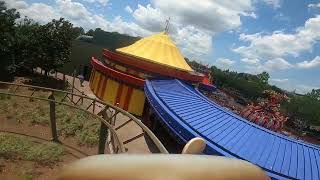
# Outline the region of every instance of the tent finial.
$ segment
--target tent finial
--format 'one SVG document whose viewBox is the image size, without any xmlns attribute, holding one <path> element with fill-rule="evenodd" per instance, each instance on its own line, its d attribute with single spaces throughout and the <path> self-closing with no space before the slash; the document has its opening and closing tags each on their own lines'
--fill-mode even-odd
<svg viewBox="0 0 320 180">
<path fill-rule="evenodd" d="M 166 20 L 165 32 L 167 35 L 169 31 L 169 27 L 170 17 Z"/>
</svg>

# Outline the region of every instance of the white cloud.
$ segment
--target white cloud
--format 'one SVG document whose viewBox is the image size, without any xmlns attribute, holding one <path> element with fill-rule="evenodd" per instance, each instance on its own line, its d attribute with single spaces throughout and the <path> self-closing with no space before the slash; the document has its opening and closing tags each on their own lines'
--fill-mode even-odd
<svg viewBox="0 0 320 180">
<path fill-rule="evenodd" d="M 15 8 L 19 11 L 22 16 L 27 16 L 32 19 L 43 24 L 48 22 L 54 19 L 59 19 L 61 16 L 71 21 L 78 26 L 84 26 L 85 29 L 89 25 L 95 24 L 94 15 L 87 10 L 84 5 L 78 2 L 74 2 L 70 0 L 56 0 L 54 6 L 51 6 L 44 3 L 33 3 L 29 5 L 23 1 L 6 0 L 7 4 L 8 3 L 10 8 Z M 24 4 L 23 8 L 18 4 Z"/>
<path fill-rule="evenodd" d="M 76 26 L 80 26 L 87 30 L 89 29 L 100 28 L 107 31 L 116 31 L 134 36 L 144 36 L 152 34 L 140 26 L 132 22 L 124 22 L 120 16 L 115 17 L 112 21 L 106 20 L 103 16 L 89 11 L 82 3 L 69 0 L 56 0 L 54 5 L 48 5 L 44 3 L 33 3 L 29 5 L 23 1 L 5 0 L 9 8 L 16 8 L 20 12 L 22 16 L 27 16 L 32 19 L 43 24 L 48 22 L 54 19 L 58 19 L 62 17 L 72 22 Z M 99 1 L 102 2 L 108 2 L 106 1 Z"/>
<path fill-rule="evenodd" d="M 106 6 L 108 4 L 109 0 L 97 0 L 97 2 L 98 2 L 104 6 Z"/>
<path fill-rule="evenodd" d="M 92 15 L 86 8 L 84 5 L 78 2 L 73 2 L 70 0 L 56 0 L 57 8 L 58 6 L 58 11 L 62 16 L 67 18 L 71 20 L 78 20 L 91 21 L 91 19 L 90 19 Z"/>
<path fill-rule="evenodd" d="M 235 61 L 225 58 L 219 58 L 218 60 L 217 58 L 217 63 L 222 64 L 229 66 L 233 65 L 235 62 Z"/>
<path fill-rule="evenodd" d="M 131 14 L 133 11 L 132 9 L 128 4 L 125 8 L 126 11 Z"/>
<path fill-rule="evenodd" d="M 216 60 L 216 64 L 215 64 L 218 68 L 225 69 L 230 69 L 235 63 L 235 61 L 225 58 L 219 58 Z"/>
<path fill-rule="evenodd" d="M 201 56 L 206 54 L 210 52 L 212 49 L 212 37 L 208 34 L 192 26 L 189 26 L 185 27 L 177 28 L 177 32 L 172 35 L 172 37 L 179 47 L 181 47 L 183 54 L 189 57 L 200 59 Z"/>
<path fill-rule="evenodd" d="M 250 58 L 252 59 L 246 58 L 242 58 L 241 61 L 246 63 L 247 64 L 253 65 L 258 64 L 259 64 L 260 60 L 258 59 L 256 59 L 252 58 L 254 59 Z"/>
<path fill-rule="evenodd" d="M 253 19 L 257 19 L 258 17 L 254 12 L 250 12 L 250 13 L 243 12 L 242 14 L 241 12 L 241 15 L 253 18 Z"/>
<path fill-rule="evenodd" d="M 319 89 L 320 87 L 318 86 L 307 84 L 303 84 L 300 82 L 295 82 L 297 81 L 293 79 L 283 78 L 270 78 L 269 81 L 270 84 L 273 85 L 274 85 L 290 92 L 291 92 L 295 91 L 296 93 L 305 94 L 309 92 L 313 89 Z"/>
<path fill-rule="evenodd" d="M 320 88 L 319 86 L 315 86 L 302 84 L 298 84 L 294 89 L 295 89 L 297 93 L 305 94 L 309 92 L 313 89 L 320 89 Z"/>
<path fill-rule="evenodd" d="M 160 10 L 164 15 L 172 17 L 176 21 L 183 25 L 190 25 L 198 28 L 202 30 L 208 31 L 212 33 L 220 32 L 234 29 L 239 27 L 241 24 L 240 15 L 247 15 L 254 11 L 253 10 L 252 4 L 251 0 L 237 0 L 231 1 L 209 0 L 202 0 L 200 4 L 198 0 L 179 1 L 167 0 L 153 0 L 154 7 Z"/>
<path fill-rule="evenodd" d="M 281 1 L 283 0 L 262 0 L 263 2 L 269 5 L 273 6 L 274 9 L 280 8 L 281 6 L 282 1 L 281 3 Z"/>
<path fill-rule="evenodd" d="M 232 50 L 236 52 L 247 58 L 275 58 L 287 55 L 299 56 L 300 53 L 306 51 L 310 51 L 315 43 L 320 40 L 320 16 L 316 16 L 316 17 L 308 19 L 303 27 L 297 28 L 295 33 L 290 34 L 279 31 L 275 31 L 270 35 L 262 35 L 262 33 L 252 34 L 240 34 L 239 40 L 246 41 L 250 42 L 250 46 L 241 46 Z"/>
<path fill-rule="evenodd" d="M 165 17 L 162 12 L 158 9 L 151 7 L 151 5 L 149 4 L 145 7 L 139 4 L 137 9 L 132 14 L 134 18 L 140 26 L 150 31 L 154 32 L 158 32 L 163 30 L 164 28 L 163 24 L 164 24 L 166 18 Z"/>
<path fill-rule="evenodd" d="M 311 8 L 320 8 L 320 3 L 316 3 L 318 4 L 309 4 L 308 7 Z"/>
<path fill-rule="evenodd" d="M 146 36 L 151 35 L 151 32 L 146 30 L 142 28 L 138 25 L 132 22 L 126 22 L 122 20 L 121 16 L 118 16 L 114 18 L 113 21 L 110 22 L 110 28 L 105 30 L 111 31 L 115 31 L 121 33 L 130 35 L 135 36 Z"/>
<path fill-rule="evenodd" d="M 106 6 L 108 4 L 109 0 L 83 0 L 90 3 L 99 3 L 103 6 Z"/>
<path fill-rule="evenodd" d="M 192 25 L 184 25 L 180 23 L 177 19 L 171 18 L 169 25 L 169 33 L 170 35 L 181 50 L 185 56 L 197 59 L 204 55 L 209 53 L 212 49 L 212 34 L 204 30 L 199 29 Z M 168 16 L 163 13 L 160 9 L 154 8 L 149 4 L 146 6 L 138 5 L 138 8 L 133 12 L 133 16 L 137 23 L 139 25 L 143 28 L 151 32 L 156 32 L 163 31 L 165 27 L 165 22 Z"/>
<path fill-rule="evenodd" d="M 244 62 L 248 64 L 249 65 L 245 65 L 246 71 L 248 73 L 257 74 L 263 72 L 263 71 L 272 72 L 280 70 L 284 70 L 296 67 L 294 65 L 286 61 L 285 59 L 281 58 L 273 58 L 275 59 L 270 59 L 266 61 L 262 62 L 259 61 L 257 62 L 254 61 L 258 61 L 254 59 L 246 61 L 246 58 L 245 61 L 241 60 Z M 254 63 L 250 62 L 253 61 Z"/>
<path fill-rule="evenodd" d="M 313 60 L 309 61 L 305 61 L 298 63 L 297 62 L 297 67 L 299 68 L 306 69 L 313 68 L 319 66 L 320 66 L 320 56 L 316 56 Z"/>
<path fill-rule="evenodd" d="M 276 58 L 274 59 L 268 60 L 268 61 L 264 63 L 263 67 L 266 71 L 283 70 L 288 69 L 293 67 L 294 66 L 285 60 L 281 58 Z"/>
<path fill-rule="evenodd" d="M 17 0 L 6 0 L 3 2 L 5 2 L 7 7 L 10 8 L 23 9 L 27 8 L 28 4 L 26 2 Z"/>
<path fill-rule="evenodd" d="M 59 13 L 52 7 L 42 3 L 34 3 L 29 6 L 22 9 L 18 9 L 22 17 L 25 16 L 27 16 L 33 19 L 34 21 L 42 23 L 46 23 L 52 20 L 53 19 L 57 19 L 61 17 Z"/>
<path fill-rule="evenodd" d="M 280 12 L 280 13 L 277 14 L 272 18 L 279 21 L 288 22 L 290 21 L 290 18 L 289 17 L 284 15 L 284 14 Z"/>
<path fill-rule="evenodd" d="M 293 65 L 288 62 L 284 59 L 287 55 L 291 55 L 297 57 L 303 52 L 307 52 L 312 51 L 313 47 L 320 39 L 320 16 L 318 16 L 311 18 L 306 21 L 304 26 L 297 28 L 294 33 L 285 33 L 281 31 L 275 31 L 271 34 L 260 33 L 252 34 L 240 34 L 239 40 L 250 43 L 247 45 L 234 48 L 233 51 L 241 55 L 242 59 L 241 61 L 249 65 L 250 71 L 267 70 L 271 71 L 274 70 L 282 70 L 292 68 L 296 66 L 301 67 L 299 68 L 305 67 L 314 66 L 317 64 L 317 61 L 306 62 L 298 63 L 297 65 Z M 255 68 L 258 64 L 260 68 Z M 250 67 L 252 65 L 256 66 Z"/>
<path fill-rule="evenodd" d="M 247 72 L 256 74 L 264 71 L 273 72 L 271 71 L 284 70 L 293 68 L 304 69 L 309 69 L 313 68 L 318 67 L 320 66 L 320 56 L 316 56 L 313 60 L 309 61 L 305 61 L 294 64 L 289 63 L 289 62 L 282 58 L 277 58 L 268 60 L 265 62 L 260 62 L 260 60 L 258 59 L 251 59 L 245 58 L 241 59 L 241 61 L 247 63 L 245 64 L 249 64 L 245 67 L 247 68 Z"/>
<path fill-rule="evenodd" d="M 238 28 L 241 24 L 240 16 L 249 16 L 253 18 L 257 18 L 257 15 L 253 12 L 252 1 L 248 0 L 223 1 L 217 0 L 202 0 L 200 4 L 197 0 L 178 1 L 166 0 L 153 0 L 152 3 L 145 6 L 139 4 L 132 14 L 138 25 L 147 30 L 153 32 L 163 31 L 165 26 L 165 20 L 171 17 L 169 29 L 169 32 L 171 36 L 186 56 L 193 58 L 199 58 L 202 56 L 211 52 L 213 48 L 212 41 L 212 37 L 219 32 L 231 30 Z"/>
<path fill-rule="evenodd" d="M 287 82 L 290 80 L 286 78 L 283 79 L 277 78 L 272 78 L 268 80 L 271 82 L 282 83 Z"/>
</svg>

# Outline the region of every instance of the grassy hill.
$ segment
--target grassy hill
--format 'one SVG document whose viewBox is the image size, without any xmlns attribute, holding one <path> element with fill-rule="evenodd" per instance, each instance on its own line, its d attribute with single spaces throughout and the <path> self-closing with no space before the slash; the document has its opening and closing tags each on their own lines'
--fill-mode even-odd
<svg viewBox="0 0 320 180">
<path fill-rule="evenodd" d="M 115 32 L 107 32 L 102 30 L 98 28 L 93 32 L 93 37 L 89 39 L 81 38 L 76 39 L 72 43 L 71 54 L 70 58 L 71 62 L 65 64 L 61 71 L 67 74 L 72 74 L 73 70 L 76 69 L 78 74 L 83 73 L 86 79 L 88 79 L 90 75 L 91 68 L 90 61 L 91 57 L 93 56 L 101 60 L 102 60 L 102 53 L 103 49 L 108 49 L 114 51 L 118 48 L 127 46 L 132 44 L 141 38 L 137 37 L 133 37 L 128 35 L 122 34 Z"/>
<path fill-rule="evenodd" d="M 113 51 L 118 48 L 124 47 L 132 44 L 141 38 L 139 37 L 133 37 L 125 34 L 121 34 L 117 32 L 107 32 L 100 29 L 96 29 L 93 36 L 92 43 L 98 45 L 103 46 L 103 47 Z"/>
<path fill-rule="evenodd" d="M 73 70 L 76 69 L 77 73 L 83 73 L 83 67 L 87 66 L 88 69 L 86 74 L 86 78 L 89 78 L 91 68 L 90 64 L 90 60 L 93 55 L 99 59 L 102 59 L 102 52 L 104 47 L 103 46 L 94 44 L 79 40 L 74 40 L 72 43 L 70 62 L 64 65 L 64 67 L 59 71 L 61 71 L 67 74 L 72 74 Z"/>
</svg>

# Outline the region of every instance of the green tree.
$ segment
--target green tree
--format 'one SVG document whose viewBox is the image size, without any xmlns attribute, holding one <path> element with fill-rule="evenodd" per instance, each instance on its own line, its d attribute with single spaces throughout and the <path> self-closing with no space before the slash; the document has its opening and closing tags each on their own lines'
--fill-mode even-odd
<svg viewBox="0 0 320 180">
<path fill-rule="evenodd" d="M 295 95 L 290 98 L 290 101 L 285 103 L 281 105 L 282 110 L 290 117 L 290 120 L 297 120 L 305 122 L 308 125 L 315 125 L 319 126 L 320 124 L 320 101 L 313 98 L 307 95 Z"/>
<path fill-rule="evenodd" d="M 319 100 L 320 102 L 320 89 L 311 89 L 313 90 L 309 93 L 307 93 L 307 97 L 308 96 L 316 100 Z"/>
<path fill-rule="evenodd" d="M 14 46 L 12 49 L 14 52 L 14 57 L 15 61 L 14 62 L 10 67 L 18 72 L 30 71 L 33 68 L 34 60 L 40 52 L 38 47 L 37 46 L 37 38 L 33 38 L 37 36 L 37 34 L 35 33 L 40 26 L 38 23 L 36 23 L 32 20 L 26 17 L 16 25 L 15 32 L 15 37 Z"/>
<path fill-rule="evenodd" d="M 45 25 L 40 26 L 36 31 L 37 36 L 34 38 L 37 38 L 37 46 L 39 50 L 37 56 L 35 60 L 34 67 L 40 67 L 45 70 L 46 74 L 51 70 L 56 70 L 62 67 L 65 63 L 69 62 L 70 51 L 71 47 L 71 42 L 73 38 L 73 26 L 70 22 L 61 18 L 58 20 L 53 20 Z"/>
<path fill-rule="evenodd" d="M 17 13 L 15 9 L 7 9 L 4 2 L 0 0 L 0 79 L 5 80 L 11 79 L 10 78 L 11 73 L 12 75 L 12 71 L 10 71 L 9 66 L 13 63 L 14 59 L 12 49 L 13 45 L 14 47 L 15 26 L 15 20 L 19 18 L 20 16 L 18 12 Z"/>
<path fill-rule="evenodd" d="M 268 84 L 268 81 L 270 77 L 268 73 L 264 71 L 265 72 L 263 72 L 259 74 L 257 74 L 257 77 L 261 83 L 266 84 Z"/>
<path fill-rule="evenodd" d="M 86 34 L 86 35 L 90 36 L 94 36 L 94 30 L 91 29 L 87 31 Z"/>
<path fill-rule="evenodd" d="M 72 31 L 73 31 L 72 34 L 72 39 L 75 39 L 79 36 L 85 34 L 85 32 L 83 28 L 81 27 L 74 27 Z"/>
</svg>

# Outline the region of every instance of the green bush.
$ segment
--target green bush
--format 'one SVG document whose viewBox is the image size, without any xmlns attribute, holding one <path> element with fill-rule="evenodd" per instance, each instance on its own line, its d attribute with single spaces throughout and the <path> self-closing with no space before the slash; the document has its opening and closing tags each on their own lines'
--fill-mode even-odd
<svg viewBox="0 0 320 180">
<path fill-rule="evenodd" d="M 283 112 L 287 114 L 292 119 L 302 120 L 308 124 L 306 125 L 320 126 L 320 101 L 316 99 L 309 96 L 304 96 L 295 95 L 291 97 L 290 101 L 282 104 L 281 107 Z"/>
</svg>

